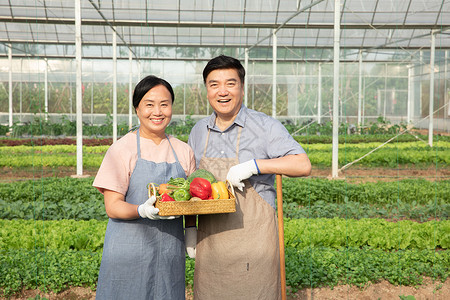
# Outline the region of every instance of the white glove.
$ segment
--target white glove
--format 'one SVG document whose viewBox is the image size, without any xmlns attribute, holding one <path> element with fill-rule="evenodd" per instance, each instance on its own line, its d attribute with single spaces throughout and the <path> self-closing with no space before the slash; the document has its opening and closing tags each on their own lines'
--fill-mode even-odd
<svg viewBox="0 0 450 300">
<path fill-rule="evenodd" d="M 242 192 L 245 185 L 242 181 L 246 179 L 247 179 L 253 175 L 257 175 L 258 174 L 258 170 L 256 162 L 254 159 L 253 159 L 246 162 L 231 167 L 228 173 L 226 178 L 230 183 L 231 184 L 236 187 Z"/>
<path fill-rule="evenodd" d="M 189 257 L 191 258 L 195 258 L 196 254 L 197 234 L 197 228 L 195 227 L 187 227 L 189 228 L 185 228 L 185 239 L 186 251 Z"/>
<path fill-rule="evenodd" d="M 158 215 L 159 211 L 159 209 L 154 206 L 155 201 L 156 203 L 156 198 L 153 194 L 144 204 L 139 205 L 137 210 L 140 217 L 143 218 L 147 218 L 152 220 L 167 219 L 175 219 L 175 216 L 162 216 Z"/>
</svg>

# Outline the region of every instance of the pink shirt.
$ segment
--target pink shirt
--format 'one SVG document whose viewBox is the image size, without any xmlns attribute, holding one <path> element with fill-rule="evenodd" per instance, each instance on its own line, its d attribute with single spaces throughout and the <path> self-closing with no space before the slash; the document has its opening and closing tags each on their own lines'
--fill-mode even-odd
<svg viewBox="0 0 450 300">
<path fill-rule="evenodd" d="M 129 181 L 137 160 L 137 145 L 136 134 L 132 132 L 127 134 L 115 142 L 107 151 L 92 185 L 97 188 L 102 193 L 106 189 L 118 192 L 125 195 L 128 189 Z M 164 162 L 172 163 L 176 162 L 173 152 L 167 139 L 162 140 L 159 145 L 155 144 L 151 139 L 140 137 L 141 158 L 145 160 L 152 161 L 157 163 Z M 194 172 L 196 167 L 194 153 L 190 146 L 174 137 L 169 135 L 169 138 L 177 157 L 187 176 Z"/>
</svg>

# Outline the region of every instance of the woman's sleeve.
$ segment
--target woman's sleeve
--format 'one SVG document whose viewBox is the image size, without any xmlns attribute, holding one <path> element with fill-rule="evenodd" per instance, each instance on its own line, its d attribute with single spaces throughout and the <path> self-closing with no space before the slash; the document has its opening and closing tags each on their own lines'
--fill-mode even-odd
<svg viewBox="0 0 450 300">
<path fill-rule="evenodd" d="M 97 188 L 102 194 L 105 189 L 111 190 L 125 195 L 127 191 L 129 182 L 130 172 L 129 165 L 130 164 L 126 163 L 128 155 L 113 145 L 107 151 L 92 185 Z"/>
</svg>

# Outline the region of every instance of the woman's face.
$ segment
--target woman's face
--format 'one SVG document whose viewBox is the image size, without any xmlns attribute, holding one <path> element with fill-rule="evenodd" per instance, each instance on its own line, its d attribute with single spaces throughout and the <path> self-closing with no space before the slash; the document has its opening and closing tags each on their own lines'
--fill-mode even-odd
<svg viewBox="0 0 450 300">
<path fill-rule="evenodd" d="M 140 121 L 140 134 L 144 137 L 150 138 L 155 136 L 164 137 L 165 129 L 170 123 L 172 115 L 172 98 L 168 89 L 162 85 L 158 85 L 149 90 L 143 97 L 136 109 L 136 113 Z"/>
</svg>

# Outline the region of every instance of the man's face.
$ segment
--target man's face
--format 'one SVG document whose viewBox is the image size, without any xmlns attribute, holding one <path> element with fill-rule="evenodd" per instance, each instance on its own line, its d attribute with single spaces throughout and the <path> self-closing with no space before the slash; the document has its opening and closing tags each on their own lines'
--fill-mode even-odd
<svg viewBox="0 0 450 300">
<path fill-rule="evenodd" d="M 233 69 L 218 69 L 209 73 L 206 79 L 207 99 L 219 118 L 228 119 L 235 117 L 238 113 L 242 104 L 244 95 L 244 90 L 243 85 L 239 78 L 237 70 Z"/>
</svg>

